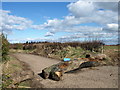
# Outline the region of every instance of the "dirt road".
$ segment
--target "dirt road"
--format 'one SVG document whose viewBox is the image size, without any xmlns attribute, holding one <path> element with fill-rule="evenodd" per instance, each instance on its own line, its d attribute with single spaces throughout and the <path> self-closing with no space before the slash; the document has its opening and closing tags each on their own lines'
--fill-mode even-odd
<svg viewBox="0 0 120 90">
<path fill-rule="evenodd" d="M 55 81 L 48 79 L 46 79 L 46 80 L 39 76 L 39 79 L 41 79 L 41 83 L 43 84 L 45 88 L 118 88 L 118 67 L 116 66 L 104 66 L 100 67 L 96 67 L 95 69 L 82 69 L 81 71 L 74 73 L 64 74 L 63 79 L 60 81 Z M 13 55 L 19 59 L 19 60 L 24 62 L 27 63 L 37 76 L 40 72 L 41 74 L 42 69 L 46 68 L 44 67 L 52 66 L 50 65 L 60 62 L 57 60 L 46 58 L 39 56 L 28 54 L 22 54 L 18 53 Z"/>
</svg>

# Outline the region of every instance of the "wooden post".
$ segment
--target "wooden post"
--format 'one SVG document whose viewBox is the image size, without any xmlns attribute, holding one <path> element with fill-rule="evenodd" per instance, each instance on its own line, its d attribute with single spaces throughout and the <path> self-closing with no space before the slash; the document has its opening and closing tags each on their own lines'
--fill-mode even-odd
<svg viewBox="0 0 120 90">
<path fill-rule="evenodd" d="M 102 55 L 104 52 L 104 45 L 102 45 Z"/>
</svg>

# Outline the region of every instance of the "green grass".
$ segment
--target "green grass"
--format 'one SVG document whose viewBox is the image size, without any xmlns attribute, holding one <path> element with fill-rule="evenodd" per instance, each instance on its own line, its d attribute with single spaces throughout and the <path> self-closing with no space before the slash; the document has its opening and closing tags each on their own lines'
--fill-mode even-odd
<svg viewBox="0 0 120 90">
<path fill-rule="evenodd" d="M 2 79 L 3 83 L 2 84 L 2 88 L 6 88 L 7 87 L 11 84 L 13 83 L 13 82 L 10 77 L 9 75 L 2 74 Z"/>
<path fill-rule="evenodd" d="M 77 48 L 68 46 L 69 47 L 64 48 L 61 50 L 60 50 L 54 54 L 56 55 L 62 59 L 65 58 L 69 58 L 73 59 L 75 58 L 79 58 L 82 57 L 80 56 L 85 57 L 85 55 L 81 55 L 85 52 L 82 48 L 78 47 Z"/>
<path fill-rule="evenodd" d="M 24 88 L 30 87 L 30 82 L 28 81 L 23 81 L 25 82 L 21 82 L 18 86 L 20 89 L 21 87 Z"/>
<path fill-rule="evenodd" d="M 106 50 L 111 49 L 118 49 L 118 47 L 120 48 L 120 46 L 108 46 L 104 46 L 105 51 Z"/>
</svg>

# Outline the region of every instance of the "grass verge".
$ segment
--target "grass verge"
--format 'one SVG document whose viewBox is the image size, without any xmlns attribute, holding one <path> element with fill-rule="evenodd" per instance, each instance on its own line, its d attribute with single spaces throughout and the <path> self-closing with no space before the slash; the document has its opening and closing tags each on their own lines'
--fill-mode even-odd
<svg viewBox="0 0 120 90">
<path fill-rule="evenodd" d="M 18 73 L 24 70 L 25 67 L 24 67 L 22 63 L 12 56 L 10 54 L 9 58 L 10 56 L 10 60 L 5 63 L 2 63 L 2 88 L 15 88 L 22 87 L 27 88 L 25 87 L 30 87 L 30 85 L 27 80 L 27 83 L 26 81 L 24 82 L 19 83 L 15 85 L 14 84 L 14 80 L 13 82 L 12 77 L 15 77 L 13 76 L 17 74 L 15 73 Z"/>
</svg>

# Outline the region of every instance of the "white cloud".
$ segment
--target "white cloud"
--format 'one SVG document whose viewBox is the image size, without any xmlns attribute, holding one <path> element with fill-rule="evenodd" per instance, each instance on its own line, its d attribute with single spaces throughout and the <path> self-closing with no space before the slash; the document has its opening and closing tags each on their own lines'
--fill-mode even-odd
<svg viewBox="0 0 120 90">
<path fill-rule="evenodd" d="M 58 41 L 62 41 L 63 42 L 68 41 L 68 42 L 80 39 L 81 40 L 84 38 L 88 38 L 88 36 L 87 36 L 82 33 L 73 33 L 71 34 L 67 34 L 69 35 L 61 36 L 62 37 L 58 38 Z"/>
<path fill-rule="evenodd" d="M 58 41 L 66 42 L 66 41 L 70 42 L 68 41 L 79 41 L 92 40 L 102 40 L 104 43 L 109 44 L 110 44 L 111 41 L 111 44 L 117 44 L 118 42 L 118 33 L 114 33 L 108 32 L 110 33 L 104 32 L 94 32 L 92 33 L 85 33 L 87 34 L 83 33 L 76 33 L 70 34 L 63 36 L 62 35 L 59 39 L 58 37 Z"/>
<path fill-rule="evenodd" d="M 112 22 L 116 23 L 118 19 L 118 14 L 117 9 L 118 11 L 118 7 L 117 3 L 113 2 L 92 2 L 78 1 L 74 3 L 72 3 L 67 6 L 68 8 L 75 17 L 77 17 L 77 18 L 79 21 L 79 23 L 92 22 L 99 23 L 99 24 L 114 23 Z M 104 9 L 105 10 L 100 10 L 100 9 Z M 114 12 L 115 11 L 117 12 Z"/>
<path fill-rule="evenodd" d="M 92 2 L 78 1 L 74 3 L 72 3 L 67 6 L 70 12 L 77 17 L 83 17 L 92 15 L 93 12 L 95 8 L 94 7 L 93 2 Z"/>
<path fill-rule="evenodd" d="M 109 32 L 114 33 L 118 33 L 118 24 L 114 23 L 110 23 L 112 24 L 107 24 L 104 28 L 103 26 L 103 31 L 105 31 L 109 33 Z"/>
<path fill-rule="evenodd" d="M 54 27 L 54 28 L 57 27 L 62 24 L 63 20 L 54 19 L 52 20 L 48 20 L 46 24 L 45 22 L 44 24 L 47 28 Z"/>
<path fill-rule="evenodd" d="M 35 29 L 40 30 L 44 29 L 46 27 L 43 25 L 31 25 L 31 28 Z"/>
<path fill-rule="evenodd" d="M 45 36 L 47 37 L 52 36 L 54 36 L 54 33 L 50 32 L 47 32 Z"/>
<path fill-rule="evenodd" d="M 113 23 L 111 24 L 107 24 L 107 27 L 112 30 L 118 30 L 118 24 Z"/>
<path fill-rule="evenodd" d="M 118 2 L 95 2 L 95 7 L 98 9 L 103 9 L 107 10 L 118 11 Z"/>
<path fill-rule="evenodd" d="M 32 21 L 28 19 L 25 18 L 12 15 L 8 15 L 11 13 L 10 11 L 0 10 L 0 16 L 1 16 L 0 20 L 1 22 L 0 27 L 0 31 L 2 31 L 6 33 L 10 33 L 11 31 L 11 30 L 15 29 L 19 30 L 23 30 L 30 27 L 32 25 Z"/>
<path fill-rule="evenodd" d="M 96 23 L 103 26 L 103 27 L 107 25 L 107 24 L 116 23 L 118 22 L 118 16 L 117 12 L 114 12 L 111 8 L 106 6 L 106 8 L 104 5 L 110 4 L 106 2 L 103 2 L 107 4 L 101 5 L 101 2 L 99 5 L 97 1 L 96 3 L 91 2 L 77 1 L 79 2 L 72 3 L 67 6 L 70 11 L 71 11 L 73 15 L 71 16 L 65 16 L 64 19 L 60 20 L 61 19 L 56 19 L 46 20 L 48 21 L 41 25 L 37 25 L 33 28 L 38 29 L 47 29 L 51 31 L 49 32 L 53 32 L 66 31 L 64 32 L 73 31 L 80 31 L 81 29 L 81 32 L 83 28 L 86 29 L 87 29 L 85 25 L 85 27 L 78 27 L 78 30 L 75 26 L 77 25 L 78 26 L 83 23 Z M 111 6 L 113 4 L 113 6 L 117 4 L 116 3 L 110 3 Z M 98 9 L 103 9 L 108 8 L 105 10 L 100 10 Z M 94 31 L 94 26 L 93 29 Z"/>
</svg>

